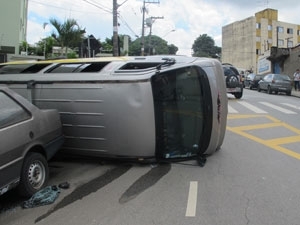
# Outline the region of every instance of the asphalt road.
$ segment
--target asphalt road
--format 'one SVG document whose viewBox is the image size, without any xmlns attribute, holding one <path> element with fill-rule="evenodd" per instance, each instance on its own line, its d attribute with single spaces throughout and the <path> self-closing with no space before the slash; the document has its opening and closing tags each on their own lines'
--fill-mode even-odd
<svg viewBox="0 0 300 225">
<path fill-rule="evenodd" d="M 58 199 L 52 204 L 25 210 L 21 206 L 24 200 L 17 197 L 13 191 L 0 197 L 0 224 L 11 225 L 30 225 L 35 224 L 50 225 L 118 225 L 143 224 L 150 225 L 154 224 L 173 225 L 191 224 L 212 225 L 266 225 L 299 224 L 300 180 L 298 175 L 300 171 L 300 99 L 292 96 L 278 95 L 270 95 L 245 89 L 243 99 L 237 100 L 229 95 L 229 111 L 227 129 L 225 140 L 221 150 L 208 158 L 204 167 L 199 167 L 196 161 L 190 161 L 179 163 L 152 165 L 145 165 L 94 160 L 55 160 L 50 163 L 51 178 L 50 185 L 56 185 L 67 180 L 70 184 L 70 189 L 62 189 Z"/>
</svg>

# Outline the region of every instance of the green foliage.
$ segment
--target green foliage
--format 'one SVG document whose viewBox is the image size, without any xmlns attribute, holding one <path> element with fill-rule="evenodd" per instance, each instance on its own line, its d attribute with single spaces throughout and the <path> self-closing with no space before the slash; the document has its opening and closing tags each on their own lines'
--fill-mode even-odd
<svg viewBox="0 0 300 225">
<path fill-rule="evenodd" d="M 172 54 L 176 54 L 177 50 L 178 52 L 178 46 L 177 48 L 174 44 L 168 45 L 167 41 L 155 35 L 151 35 L 150 37 L 149 35 L 144 37 L 144 55 L 161 55 L 165 54 L 167 55 Z M 129 51 L 129 55 L 137 56 L 141 55 L 141 47 L 142 39 L 138 38 L 130 44 Z"/>
<path fill-rule="evenodd" d="M 174 55 L 176 55 L 177 50 L 178 52 L 178 47 L 172 44 L 170 45 L 168 45 L 169 53 L 169 54 Z"/>
<path fill-rule="evenodd" d="M 221 48 L 216 46 L 214 41 L 211 37 L 206 34 L 202 34 L 204 35 L 200 35 L 194 42 L 192 47 L 194 54 L 193 52 L 193 56 L 200 57 L 211 57 L 216 58 L 216 54 L 220 54 L 221 52 Z"/>
<path fill-rule="evenodd" d="M 63 23 L 61 23 L 57 20 L 53 18 L 49 20 L 51 21 L 50 22 L 56 30 L 56 33 L 52 32 L 52 37 L 55 39 L 62 49 L 65 49 L 65 54 L 67 54 L 67 51 L 68 47 L 77 47 L 78 43 L 82 41 L 85 30 L 79 27 L 79 26 L 76 20 L 72 19 L 68 19 Z"/>
<path fill-rule="evenodd" d="M 78 58 L 76 52 L 69 52 L 71 53 L 67 53 L 67 58 Z"/>
<path fill-rule="evenodd" d="M 43 56 L 45 52 L 45 54 L 46 58 L 50 58 L 48 57 L 52 55 L 52 50 L 53 46 L 57 46 L 58 44 L 56 40 L 51 36 L 50 36 L 41 40 L 37 43 L 36 44 L 36 49 L 37 55 L 42 56 Z M 45 48 L 46 46 L 46 50 Z"/>
<path fill-rule="evenodd" d="M 22 41 L 19 46 L 19 54 L 21 54 L 21 52 L 27 52 L 28 55 L 32 55 L 36 53 L 36 48 L 33 48 L 35 47 L 29 45 L 26 41 Z"/>
</svg>

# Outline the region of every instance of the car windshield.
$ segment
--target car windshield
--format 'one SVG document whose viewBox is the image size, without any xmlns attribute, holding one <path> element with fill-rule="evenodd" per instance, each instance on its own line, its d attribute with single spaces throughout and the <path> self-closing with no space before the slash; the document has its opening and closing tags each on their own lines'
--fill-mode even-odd
<svg viewBox="0 0 300 225">
<path fill-rule="evenodd" d="M 263 75 L 256 75 L 254 79 L 257 80 L 263 79 Z"/>
<path fill-rule="evenodd" d="M 286 80 L 290 81 L 290 80 L 289 76 L 280 74 L 275 74 L 274 79 L 279 80 Z"/>
</svg>

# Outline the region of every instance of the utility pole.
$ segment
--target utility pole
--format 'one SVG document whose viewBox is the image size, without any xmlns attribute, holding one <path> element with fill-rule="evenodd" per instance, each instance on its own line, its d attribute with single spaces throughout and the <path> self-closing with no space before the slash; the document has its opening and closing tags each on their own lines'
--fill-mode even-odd
<svg viewBox="0 0 300 225">
<path fill-rule="evenodd" d="M 119 50 L 118 33 L 118 26 L 117 15 L 117 11 L 118 7 L 117 0 L 113 0 L 113 56 L 119 56 Z"/>
<path fill-rule="evenodd" d="M 145 13 L 147 10 L 145 6 L 146 3 L 156 4 L 160 4 L 160 1 L 158 0 L 145 0 L 143 1 L 142 14 L 143 14 L 142 19 L 142 33 L 141 48 L 141 56 L 144 56 L 144 44 L 145 46 L 144 42 L 145 24 Z"/>
<path fill-rule="evenodd" d="M 156 19 L 164 19 L 164 17 L 151 17 L 149 18 L 146 19 L 146 24 L 149 28 L 150 26 L 149 39 L 149 53 L 147 54 L 151 55 L 152 51 L 151 53 L 151 46 L 152 48 L 151 44 L 152 28 L 152 26 Z"/>
</svg>

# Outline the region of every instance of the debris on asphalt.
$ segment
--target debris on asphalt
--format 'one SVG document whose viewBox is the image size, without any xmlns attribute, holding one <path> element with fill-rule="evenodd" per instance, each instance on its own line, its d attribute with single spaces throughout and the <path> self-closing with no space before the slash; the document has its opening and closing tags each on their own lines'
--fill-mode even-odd
<svg viewBox="0 0 300 225">
<path fill-rule="evenodd" d="M 59 197 L 60 189 L 55 185 L 51 186 L 48 186 L 35 193 L 29 200 L 23 202 L 22 207 L 25 208 L 31 208 L 46 205 L 51 204 L 57 199 L 58 195 Z"/>
</svg>

